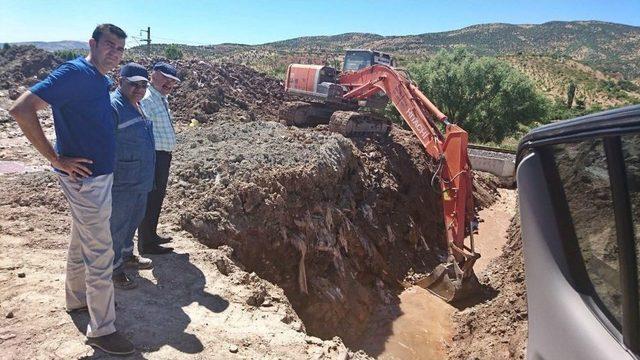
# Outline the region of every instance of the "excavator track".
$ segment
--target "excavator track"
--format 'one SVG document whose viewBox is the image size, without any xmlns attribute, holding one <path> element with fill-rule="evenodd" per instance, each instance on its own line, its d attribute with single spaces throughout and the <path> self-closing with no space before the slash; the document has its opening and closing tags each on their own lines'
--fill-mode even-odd
<svg viewBox="0 0 640 360">
<path fill-rule="evenodd" d="M 370 114 L 351 111 L 335 111 L 332 115 L 329 124 L 329 130 L 335 132 L 339 133 L 346 137 L 365 137 L 375 135 L 384 135 L 388 134 L 391 128 L 391 121 L 383 117 Z"/>
<path fill-rule="evenodd" d="M 312 127 L 321 124 L 327 124 L 333 111 L 331 108 L 323 104 L 300 101 L 286 102 L 279 112 L 279 117 L 283 125 L 301 127 Z"/>
</svg>

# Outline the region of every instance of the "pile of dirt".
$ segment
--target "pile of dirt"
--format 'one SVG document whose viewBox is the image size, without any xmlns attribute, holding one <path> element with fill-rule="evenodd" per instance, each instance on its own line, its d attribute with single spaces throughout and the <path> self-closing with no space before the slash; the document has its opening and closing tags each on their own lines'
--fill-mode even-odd
<svg viewBox="0 0 640 360">
<path fill-rule="evenodd" d="M 64 61 L 52 53 L 37 48 L 34 46 L 30 45 L 28 46 L 13 46 L 7 49 L 0 50 L 0 89 L 8 89 L 16 87 L 20 85 L 29 86 L 44 78 L 56 67 Z"/>
<path fill-rule="evenodd" d="M 508 240 L 500 257 L 491 263 L 479 281 L 498 291 L 496 296 L 478 305 L 469 308 L 454 315 L 454 321 L 456 325 L 456 334 L 453 339 L 454 343 L 450 348 L 449 355 L 451 359 L 524 359 L 526 350 L 527 330 L 527 309 L 523 252 L 520 228 L 519 212 L 512 219 L 508 234 Z"/>
<path fill-rule="evenodd" d="M 492 174 L 484 172 L 474 172 L 473 190 L 474 200 L 474 204 L 477 209 L 481 209 L 488 208 L 496 202 L 500 196 L 498 189 L 501 185 L 501 180 L 496 176 Z"/>
<path fill-rule="evenodd" d="M 228 117 L 229 110 L 237 110 L 235 117 L 239 120 L 252 121 L 258 119 L 266 121 L 271 120 L 277 120 L 278 111 L 284 99 L 284 88 L 282 82 L 246 66 L 230 63 L 218 63 L 192 59 L 188 60 L 170 61 L 178 70 L 178 74 L 182 81 L 169 98 L 170 107 L 176 121 L 186 123 L 194 119 L 201 123 L 206 123 L 214 121 L 221 117 Z M 144 58 L 136 60 L 141 64 L 151 68 L 154 63 L 165 59 L 155 59 Z"/>
</svg>

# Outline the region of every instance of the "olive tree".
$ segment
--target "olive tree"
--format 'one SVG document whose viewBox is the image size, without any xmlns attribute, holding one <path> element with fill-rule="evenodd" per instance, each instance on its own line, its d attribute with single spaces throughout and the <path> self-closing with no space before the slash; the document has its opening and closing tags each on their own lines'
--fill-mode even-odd
<svg viewBox="0 0 640 360">
<path fill-rule="evenodd" d="M 488 142 L 500 142 L 506 137 L 515 133 L 518 129 L 518 124 L 527 124 L 545 117 L 547 100 L 537 92 L 532 82 L 524 75 L 504 62 L 494 58 L 484 57 L 477 57 L 462 49 L 456 49 L 452 51 L 441 51 L 427 61 L 410 66 L 409 70 L 420 89 L 448 116 L 450 121 L 456 123 L 466 130 L 473 141 Z"/>
</svg>

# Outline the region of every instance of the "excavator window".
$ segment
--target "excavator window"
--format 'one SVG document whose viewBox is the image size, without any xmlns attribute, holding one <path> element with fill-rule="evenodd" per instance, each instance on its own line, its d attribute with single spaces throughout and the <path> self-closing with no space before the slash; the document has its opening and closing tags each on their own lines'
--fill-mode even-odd
<svg viewBox="0 0 640 360">
<path fill-rule="evenodd" d="M 369 66 L 373 65 L 373 54 L 368 51 L 346 51 L 344 62 L 343 71 L 356 71 Z"/>
</svg>

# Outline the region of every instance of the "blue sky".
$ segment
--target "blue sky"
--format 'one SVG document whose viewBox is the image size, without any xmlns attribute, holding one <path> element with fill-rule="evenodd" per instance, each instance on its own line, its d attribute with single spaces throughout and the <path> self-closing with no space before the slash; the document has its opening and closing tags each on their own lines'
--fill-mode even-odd
<svg viewBox="0 0 640 360">
<path fill-rule="evenodd" d="M 367 32 L 385 35 L 402 35 L 453 30 L 476 24 L 498 22 L 517 24 L 537 24 L 554 20 L 600 20 L 640 26 L 640 0 L 577 1 L 549 0 L 525 1 L 515 0 L 490 1 L 471 0 L 463 1 L 368 0 L 327 1 L 277 0 L 174 1 L 126 0 L 104 1 L 0 0 L 0 42 L 75 40 L 86 41 L 97 23 L 110 22 L 122 27 L 131 37 L 127 46 L 137 45 L 141 29 L 151 26 L 152 42 L 166 43 L 173 42 L 197 45 L 230 42 L 234 43 L 257 44 L 308 35 L 331 35 L 349 32 Z"/>
</svg>

